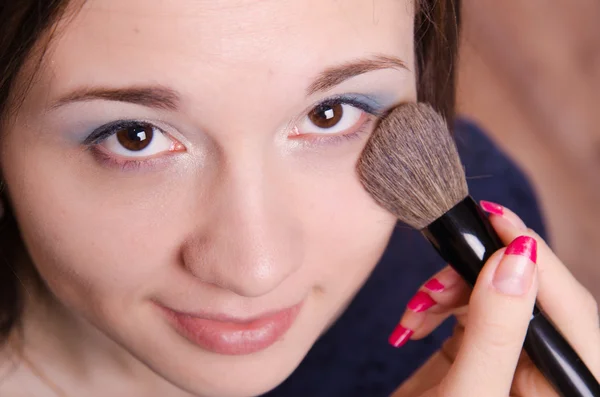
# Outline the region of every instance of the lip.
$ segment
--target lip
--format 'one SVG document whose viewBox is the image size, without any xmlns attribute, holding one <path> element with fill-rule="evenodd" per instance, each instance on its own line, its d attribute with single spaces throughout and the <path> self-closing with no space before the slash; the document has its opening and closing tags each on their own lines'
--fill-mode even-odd
<svg viewBox="0 0 600 397">
<path fill-rule="evenodd" d="M 293 306 L 282 310 L 263 314 L 251 319 L 238 319 L 223 315 L 191 314 L 183 313 L 161 306 L 169 322 L 180 335 L 204 349 L 215 353 L 227 355 L 245 355 L 264 350 L 279 340 L 292 326 L 302 306 L 303 301 Z"/>
</svg>

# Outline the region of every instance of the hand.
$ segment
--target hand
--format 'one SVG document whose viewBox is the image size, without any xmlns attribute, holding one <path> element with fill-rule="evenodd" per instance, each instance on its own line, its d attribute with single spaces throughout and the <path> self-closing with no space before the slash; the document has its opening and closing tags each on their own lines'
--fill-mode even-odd
<svg viewBox="0 0 600 397">
<path fill-rule="evenodd" d="M 449 266 L 444 269 L 422 286 L 402 317 L 398 333 L 390 338 L 390 342 L 405 343 L 399 336 L 411 335 L 410 339 L 420 339 L 428 334 L 450 315 L 455 315 L 458 321 L 453 335 L 436 354 L 394 393 L 392 397 L 452 397 L 475 396 L 498 397 L 540 397 L 557 396 L 552 387 L 521 350 L 536 297 L 543 308 L 590 369 L 596 378 L 600 380 L 600 330 L 597 304 L 590 293 L 579 283 L 536 233 L 526 228 L 522 220 L 509 210 L 499 206 L 485 205 L 491 210 L 490 221 L 503 242 L 510 246 L 496 252 L 485 265 L 472 291 Z M 532 249 L 528 252 L 515 252 L 514 247 L 525 242 Z M 506 275 L 516 275 L 518 281 L 506 281 Z"/>
</svg>

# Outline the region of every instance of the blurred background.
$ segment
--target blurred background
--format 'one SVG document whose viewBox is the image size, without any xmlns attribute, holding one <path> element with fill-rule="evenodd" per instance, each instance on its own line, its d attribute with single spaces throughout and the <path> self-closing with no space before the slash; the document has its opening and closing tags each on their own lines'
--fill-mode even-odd
<svg viewBox="0 0 600 397">
<path fill-rule="evenodd" d="M 461 56 L 458 72 L 458 111 L 480 125 L 490 136 L 526 173 L 537 192 L 550 237 L 550 242 L 559 256 L 600 302 L 600 22 L 600 0 L 513 1 L 481 0 L 463 0 Z"/>
</svg>

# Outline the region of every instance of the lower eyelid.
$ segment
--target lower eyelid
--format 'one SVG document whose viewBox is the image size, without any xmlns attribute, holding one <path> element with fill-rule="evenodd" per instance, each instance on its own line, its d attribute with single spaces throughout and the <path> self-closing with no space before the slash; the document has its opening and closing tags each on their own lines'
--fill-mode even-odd
<svg viewBox="0 0 600 397">
<path fill-rule="evenodd" d="M 309 144 L 319 145 L 317 144 L 332 145 L 339 144 L 357 139 L 370 132 L 370 131 L 377 119 L 375 116 L 369 116 L 353 133 L 343 133 L 331 135 L 321 134 L 310 134 L 292 138 L 300 138 Z"/>
<path fill-rule="evenodd" d="M 92 156 L 105 167 L 110 168 L 116 168 L 122 171 L 137 171 L 143 169 L 143 170 L 152 171 L 172 161 L 175 153 L 145 158 L 136 159 L 118 158 L 113 154 L 108 153 L 96 146 L 89 148 Z"/>
<path fill-rule="evenodd" d="M 118 168 L 124 171 L 134 171 L 143 168 L 150 170 L 154 169 L 162 164 L 172 161 L 174 155 L 182 153 L 186 151 L 184 146 L 180 144 L 184 150 L 172 150 L 164 151 L 158 154 L 145 157 L 127 157 L 116 154 L 104 148 L 99 144 L 89 145 L 86 149 L 94 156 L 94 158 L 103 165 L 110 168 Z"/>
</svg>

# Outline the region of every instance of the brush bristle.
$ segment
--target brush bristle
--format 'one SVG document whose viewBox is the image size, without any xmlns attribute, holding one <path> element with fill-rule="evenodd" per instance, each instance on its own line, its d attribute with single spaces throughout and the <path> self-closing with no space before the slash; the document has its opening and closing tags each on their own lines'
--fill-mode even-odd
<svg viewBox="0 0 600 397">
<path fill-rule="evenodd" d="M 463 168 L 453 138 L 449 132 L 445 120 L 427 104 L 410 103 L 399 106 L 383 119 L 369 140 L 358 162 L 358 173 L 364 187 L 379 205 L 395 215 L 401 221 L 419 230 L 425 227 L 448 211 L 468 195 L 468 189 Z"/>
</svg>

